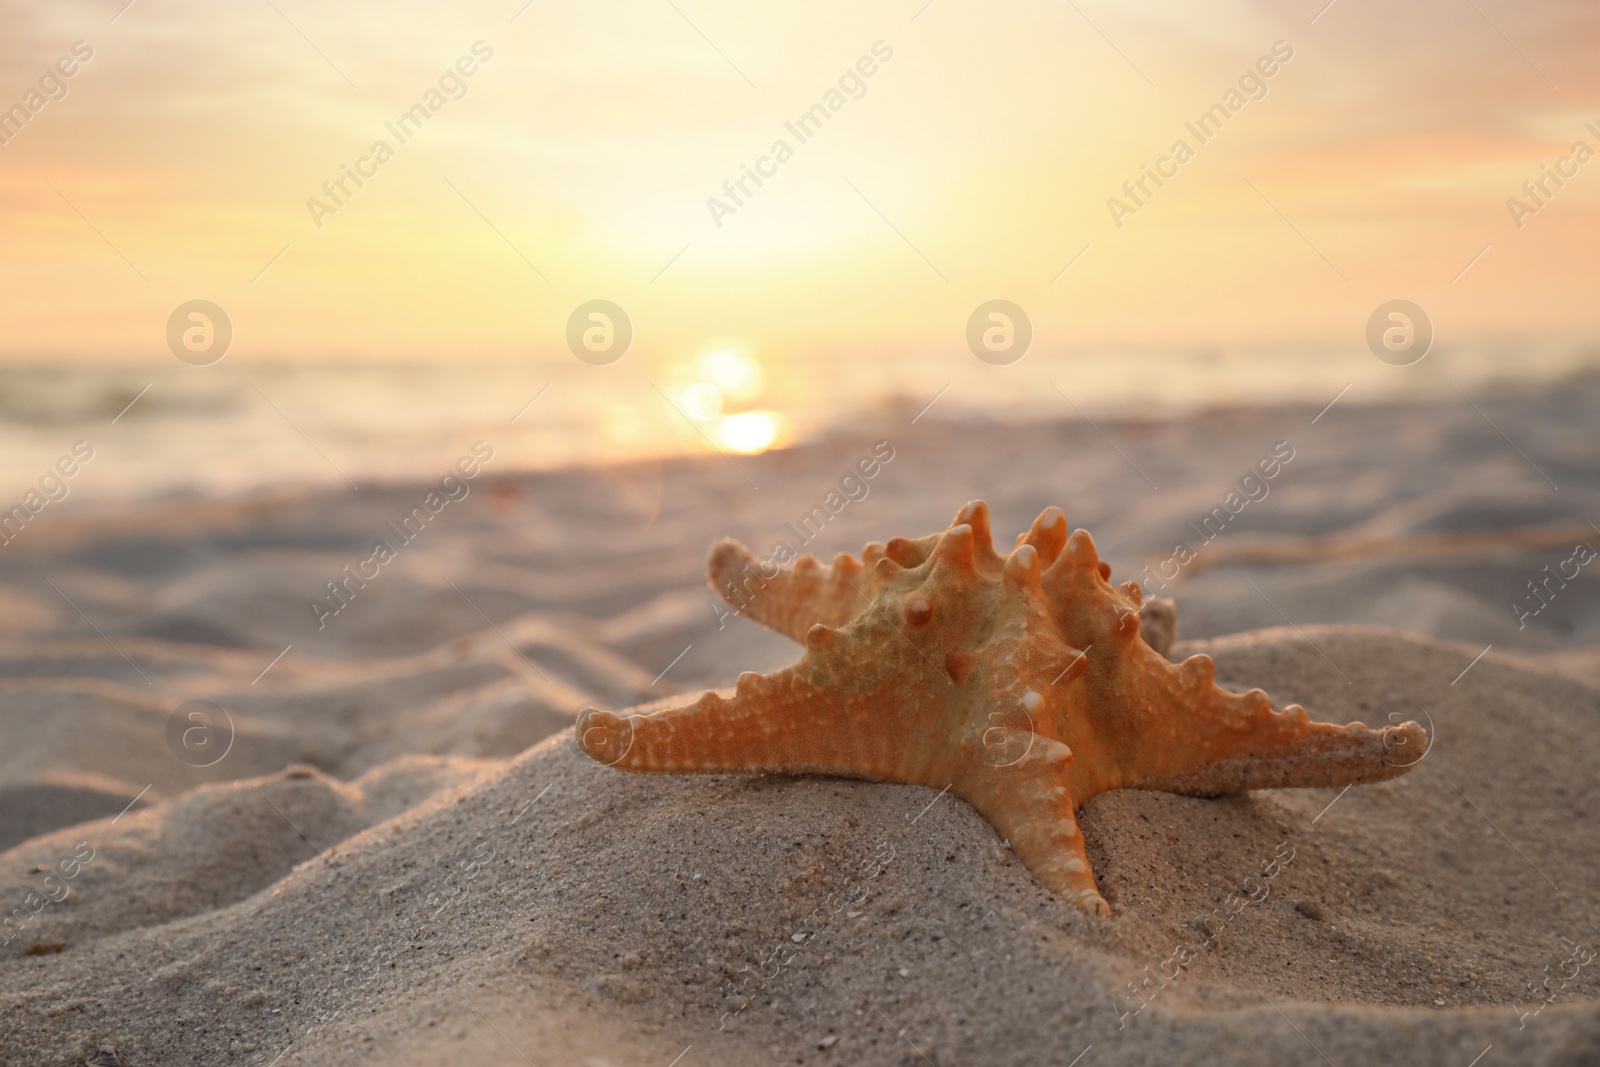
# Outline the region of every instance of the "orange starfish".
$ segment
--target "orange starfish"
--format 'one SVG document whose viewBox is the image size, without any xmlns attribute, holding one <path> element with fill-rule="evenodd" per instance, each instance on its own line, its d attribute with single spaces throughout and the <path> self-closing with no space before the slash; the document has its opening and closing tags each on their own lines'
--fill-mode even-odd
<svg viewBox="0 0 1600 1067">
<path fill-rule="evenodd" d="M 1106 789 L 1139 788 L 1210 797 L 1258 788 L 1324 787 L 1380 781 L 1402 774 L 1419 759 L 1428 735 L 1415 721 L 1380 730 L 1310 721 L 1299 705 L 1275 712 L 1261 689 L 1234 694 L 1213 685 L 1214 663 L 1203 654 L 1172 664 L 1142 639 L 1138 583 L 1113 586 L 1086 530 L 1070 534 L 1062 511 L 1048 507 L 1005 558 L 992 547 L 987 505 L 970 502 L 944 533 L 866 545 L 860 560 L 841 553 L 828 568 L 808 555 L 768 578 L 744 546 L 725 540 L 713 547 L 707 566 L 714 588 L 757 620 L 805 644 L 800 661 L 770 675 L 742 674 L 731 697 L 711 691 L 689 704 L 627 717 L 589 708 L 576 730 L 583 751 L 603 764 L 634 771 L 817 774 L 913 783 L 953 792 L 977 808 L 1039 881 L 1089 913 L 1110 914 L 1089 867 L 1074 807 Z"/>
</svg>

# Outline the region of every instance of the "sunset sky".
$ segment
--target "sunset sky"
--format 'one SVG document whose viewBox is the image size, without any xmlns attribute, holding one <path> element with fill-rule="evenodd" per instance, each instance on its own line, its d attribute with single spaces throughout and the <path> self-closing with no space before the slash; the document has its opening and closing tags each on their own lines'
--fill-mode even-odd
<svg viewBox="0 0 1600 1067">
<path fill-rule="evenodd" d="M 235 321 L 234 359 L 570 357 L 563 340 L 567 317 L 580 302 L 605 297 L 629 310 L 641 358 L 679 356 L 727 342 L 779 356 L 962 351 L 965 320 L 978 302 L 1003 296 L 1030 311 L 1039 348 L 1359 344 L 1364 321 L 1378 302 L 1403 296 L 1427 307 L 1444 339 L 1591 341 L 1600 323 L 1594 291 L 1600 162 L 1589 162 L 1518 229 L 1505 203 L 1582 140 L 1600 150 L 1594 5 L 1471 0 L 1152 4 L 1140 10 L 1099 1 L 770 5 L 698 0 L 605 3 L 314 4 L 301 0 L 135 0 L 6 5 L 0 107 L 19 103 L 79 40 L 94 54 L 0 151 L 0 357 L 15 361 L 170 361 L 162 332 L 174 306 L 196 297 L 216 301 Z M 1205 145 L 1185 130 L 1281 40 L 1294 53 Z M 1119 229 L 1106 203 L 1182 138 L 1196 152 Z M 891 53 L 805 144 L 784 127 L 826 96 L 875 44 Z M 480 42 L 484 59 L 405 144 L 387 129 Z M 395 152 L 320 226 L 306 203 L 382 140 Z M 706 203 L 783 138 L 794 151 L 735 212 L 715 220 Z"/>
</svg>

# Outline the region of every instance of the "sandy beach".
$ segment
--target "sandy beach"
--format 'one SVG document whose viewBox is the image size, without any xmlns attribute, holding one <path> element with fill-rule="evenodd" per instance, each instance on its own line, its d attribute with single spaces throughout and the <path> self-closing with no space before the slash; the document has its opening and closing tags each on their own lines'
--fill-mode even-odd
<svg viewBox="0 0 1600 1067">
<path fill-rule="evenodd" d="M 43 513 L 1 550 L 0 903 L 10 917 L 0 958 L 0 1063 L 23 1065 L 517 1063 L 603 1067 L 727 1064 L 1268 1064 L 1573 1065 L 1600 1058 L 1600 839 L 1594 769 L 1600 756 L 1600 480 L 1600 378 L 1449 400 L 1217 409 L 1180 419 L 990 425 L 886 413 L 861 432 L 749 457 L 696 457 L 525 474 L 490 462 L 455 479 Z M 727 535 L 765 555 L 782 540 L 825 558 L 873 540 L 932 533 L 970 499 L 986 498 L 1004 544 L 1051 503 L 1089 530 L 1115 574 L 1177 601 L 1180 654 L 1212 654 L 1220 684 L 1303 704 L 1316 720 L 1427 724 L 1433 745 L 1410 774 L 1379 785 L 1201 799 L 1132 790 L 1099 795 L 1079 813 L 1111 919 L 1081 914 L 1040 886 L 972 807 L 922 787 L 832 779 L 618 774 L 581 754 L 570 726 L 584 707 L 622 709 L 715 687 L 795 659 L 796 645 L 720 608 L 703 577 L 707 547 Z M 836 509 L 824 503 L 866 456 L 879 462 Z"/>
</svg>

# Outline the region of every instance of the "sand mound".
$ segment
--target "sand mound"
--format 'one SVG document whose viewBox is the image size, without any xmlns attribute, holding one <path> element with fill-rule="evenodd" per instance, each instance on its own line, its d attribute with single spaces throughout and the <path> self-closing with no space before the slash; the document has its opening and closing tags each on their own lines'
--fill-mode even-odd
<svg viewBox="0 0 1600 1067">
<path fill-rule="evenodd" d="M 200 787 L 161 805 L 37 837 L 6 855 L 7 865 L 0 872 L 0 899 L 29 897 L 26 923 L 2 951 L 13 956 L 84 945 L 122 931 L 161 925 L 190 915 L 216 911 L 278 881 L 299 864 L 367 828 L 413 808 L 436 793 L 482 782 L 502 762 L 407 756 L 345 785 L 303 765 L 263 779 Z"/>
<path fill-rule="evenodd" d="M 1487 656 L 1452 685 L 1475 651 L 1381 631 L 1320 628 L 1250 634 L 1210 644 L 1221 682 L 1263 685 L 1276 701 L 1302 701 L 1318 718 L 1385 724 L 1390 714 L 1427 715 L 1436 743 L 1411 774 L 1378 786 L 1203 800 L 1128 791 L 1087 804 L 1082 819 L 1114 920 L 1085 917 L 1041 889 L 969 806 L 928 789 L 837 780 L 626 775 L 593 765 L 563 733 L 509 763 L 407 760 L 344 786 L 306 769 L 231 786 L 207 786 L 144 810 L 50 834 L 0 856 L 1 892 L 20 899 L 82 841 L 94 848 L 63 903 L 48 905 L 27 932 L 50 952 L 11 966 L 0 999 L 0 1047 L 20 1063 L 73 1063 L 109 1044 L 129 1063 L 459 1062 L 466 1054 L 537 1063 L 669 1061 L 691 1045 L 693 1062 L 1066 1063 L 1093 1044 L 1093 1063 L 1276 1063 L 1291 1062 L 1465 1064 L 1492 1043 L 1497 1062 L 1580 1064 L 1600 1046 L 1594 967 L 1580 967 L 1538 1015 L 1530 992 L 1574 955 L 1568 940 L 1592 945 L 1600 840 L 1592 782 L 1600 691 Z"/>
<path fill-rule="evenodd" d="M 1596 690 L 1554 672 L 1600 679 L 1600 572 L 1593 566 L 1529 599 L 1600 510 L 1593 416 L 1600 378 L 1443 404 L 1233 409 L 1171 420 L 993 426 L 900 420 L 882 431 L 763 454 L 507 475 L 446 512 L 322 627 L 311 607 L 420 496 L 415 484 L 107 508 L 78 493 L 0 556 L 0 910 L 22 924 L 0 955 L 0 1064 L 72 1063 L 114 1044 L 126 1063 L 520 1062 L 587 1065 L 733 1063 L 1199 1063 L 1472 1064 L 1588 1062 L 1600 1041 L 1594 1007 Z M 1437 745 L 1411 774 L 1383 786 L 1202 801 L 1136 792 L 1101 796 L 1080 813 L 1115 920 L 1095 925 L 1043 892 L 967 806 L 923 789 L 840 781 L 622 776 L 582 759 L 565 730 L 583 705 L 628 706 L 791 662 L 793 644 L 714 607 L 702 576 L 707 545 L 732 535 L 764 555 L 781 539 L 820 556 L 945 527 L 961 502 L 982 496 L 1003 540 L 1052 503 L 1091 531 L 1119 581 L 1161 567 L 1181 541 L 1199 553 L 1160 593 L 1177 598 L 1181 639 L 1258 631 L 1210 644 L 1223 682 L 1303 702 L 1321 719 L 1431 720 Z M 874 441 L 889 439 L 896 458 L 814 537 L 794 532 Z M 1255 463 L 1294 448 L 1267 495 L 1231 518 L 1216 511 Z M 1462 645 L 1312 624 L 1398 627 Z M 225 713 L 195 736 L 194 700 Z"/>
</svg>

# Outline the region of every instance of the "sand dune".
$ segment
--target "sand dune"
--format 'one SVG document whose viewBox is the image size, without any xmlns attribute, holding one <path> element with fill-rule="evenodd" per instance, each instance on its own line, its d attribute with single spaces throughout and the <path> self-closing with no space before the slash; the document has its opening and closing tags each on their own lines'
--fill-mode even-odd
<svg viewBox="0 0 1600 1067">
<path fill-rule="evenodd" d="M 1404 407 L 1234 411 L 1175 422 L 1088 427 L 903 427 L 894 463 L 808 547 L 822 555 L 941 526 L 966 498 L 989 498 L 998 531 L 1020 530 L 1044 504 L 1063 503 L 1123 578 L 1163 559 L 1260 456 L 1291 439 L 1297 456 L 1165 592 L 1179 601 L 1181 652 L 1208 651 L 1223 685 L 1261 688 L 1328 721 L 1427 721 L 1435 744 L 1412 773 L 1382 785 L 1205 800 L 1131 791 L 1098 796 L 1080 815 L 1113 920 L 1084 917 L 1043 890 L 965 803 L 920 788 L 838 780 L 621 775 L 580 755 L 567 728 L 585 704 L 624 708 L 788 662 L 788 641 L 712 610 L 701 570 L 711 540 L 733 534 L 762 553 L 864 447 L 851 439 L 737 461 L 754 491 L 719 458 L 518 476 L 465 500 L 319 630 L 310 604 L 415 488 L 52 515 L 56 533 L 0 555 L 0 588 L 16 603 L 0 658 L 0 898 L 13 920 L 0 965 L 0 1063 L 72 1065 L 113 1046 L 123 1063 L 458 1063 L 465 1057 L 542 1064 L 708 1063 L 1071 1064 L 1472 1063 L 1587 1064 L 1600 1048 L 1594 950 L 1600 939 L 1600 846 L 1593 768 L 1600 755 L 1600 586 L 1586 568 L 1520 628 L 1512 603 L 1560 552 L 1538 537 L 1476 542 L 1446 554 L 1399 549 L 1332 559 L 1294 546 L 1340 538 L 1368 544 L 1585 524 L 1600 501 L 1587 409 L 1569 395 L 1550 426 L 1517 422 L 1534 401 L 1510 390 L 1485 410 L 1522 438 L 1527 464 L 1470 408 Z M 221 711 L 185 741 L 195 707 Z M 1263 897 L 1230 914 L 1229 893 Z"/>
<path fill-rule="evenodd" d="M 604 1024 L 574 1040 L 574 1055 L 611 1056 L 630 1039 L 668 1059 L 690 1043 L 711 1062 L 745 1062 L 776 1046 L 786 1061 L 902 1062 L 915 1048 L 934 1062 L 1051 1062 L 1091 1044 L 1115 1062 L 1156 1062 L 1180 1038 L 1183 1062 L 1309 1062 L 1313 1044 L 1336 1062 L 1369 1062 L 1382 1055 L 1441 1065 L 1495 1043 L 1517 1062 L 1582 1063 L 1600 1027 L 1589 970 L 1519 1031 L 1528 985 L 1571 955 L 1561 937 L 1592 945 L 1600 829 L 1585 771 L 1599 755 L 1600 690 L 1486 658 L 1452 688 L 1473 652 L 1387 632 L 1323 629 L 1267 632 L 1210 644 L 1221 678 L 1262 681 L 1276 700 L 1302 700 L 1322 717 L 1382 724 L 1391 709 L 1426 708 L 1436 746 L 1409 777 L 1348 792 L 1294 791 L 1211 801 L 1148 793 L 1107 794 L 1084 810 L 1097 871 L 1119 918 L 1101 922 L 1064 907 L 1033 881 L 974 811 L 929 789 L 843 781 L 621 775 L 588 762 L 563 732 L 511 762 L 408 759 L 343 786 L 306 768 L 236 784 L 207 786 L 139 812 L 46 834 L 4 854 L 5 894 L 20 897 L 81 841 L 95 849 L 65 902 L 48 906 L 23 939 L 63 950 L 13 965 L 3 1044 L 40 1063 L 114 1044 L 129 1062 L 196 1062 L 219 1047 L 297 1062 L 405 1055 L 385 1026 L 436 1012 L 450 1021 L 435 1047 L 492 1052 L 500 1030 L 536 1035 L 566 1003 Z M 1266 898 L 1219 921 L 1220 901 L 1259 886 Z M 489 1027 L 461 1007 L 460 993 L 494 1007 Z M 849 875 L 866 891 L 835 910 Z M 1355 671 L 1348 685 L 1322 656 Z"/>
</svg>

